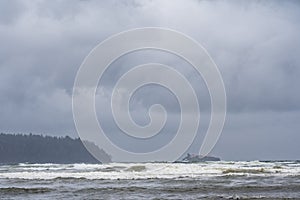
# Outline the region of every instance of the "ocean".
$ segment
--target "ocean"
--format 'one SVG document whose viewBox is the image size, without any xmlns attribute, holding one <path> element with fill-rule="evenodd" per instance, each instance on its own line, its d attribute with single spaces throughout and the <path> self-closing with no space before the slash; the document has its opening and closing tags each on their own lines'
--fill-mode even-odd
<svg viewBox="0 0 300 200">
<path fill-rule="evenodd" d="M 259 198 L 264 199 L 300 199 L 300 161 L 255 161 L 243 162 L 219 161 L 217 162 L 189 163 L 121 163 L 99 164 L 32 164 L 0 165 L 0 199 L 70 199 L 74 200 L 79 199 L 255 199 Z"/>
</svg>

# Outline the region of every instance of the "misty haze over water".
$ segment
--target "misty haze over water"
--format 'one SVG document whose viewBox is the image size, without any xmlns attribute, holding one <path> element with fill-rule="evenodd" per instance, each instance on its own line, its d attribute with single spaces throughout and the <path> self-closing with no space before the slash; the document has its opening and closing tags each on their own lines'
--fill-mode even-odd
<svg viewBox="0 0 300 200">
<path fill-rule="evenodd" d="M 34 0 L 30 1 L 10 0 L 0 0 L 0 199 L 193 199 L 300 199 L 300 156 L 299 151 L 300 131 L 300 78 L 300 2 L 296 0 L 279 1 L 275 0 L 236 1 L 222 0 L 126 0 L 122 1 L 68 0 Z M 107 39 L 129 30 L 141 30 L 145 27 L 154 27 L 179 32 L 201 45 L 217 69 L 225 89 L 226 120 L 220 136 L 207 141 L 216 144 L 208 155 L 220 157 L 221 161 L 204 161 L 198 158 L 213 116 L 219 116 L 220 107 L 213 105 L 212 94 L 219 80 L 215 79 L 208 83 L 209 79 L 199 72 L 184 56 L 154 48 L 141 49 L 121 56 L 110 63 L 109 67 L 98 80 L 95 92 L 91 90 L 90 84 L 96 72 L 89 71 L 82 88 L 95 94 L 93 105 L 88 106 L 87 98 L 79 102 L 80 118 L 85 119 L 83 136 L 96 136 L 88 140 L 80 134 L 74 115 L 74 96 L 80 93 L 75 86 L 77 76 L 84 65 L 86 56 L 93 52 L 97 55 L 93 61 L 115 53 L 129 45 L 154 40 L 159 45 L 182 49 L 193 58 L 205 58 L 199 51 L 195 51 L 179 39 L 172 42 L 170 35 L 145 34 L 145 41 L 138 37 L 120 42 L 115 46 L 106 46 L 100 55 L 95 53 L 95 47 Z M 120 105 L 134 80 L 130 79 L 118 88 L 116 104 L 112 103 L 113 93 L 121 78 L 136 67 L 148 63 L 157 63 L 169 66 L 185 78 L 193 89 L 198 102 L 199 110 L 195 109 L 189 101 L 182 103 L 169 87 L 158 85 L 159 81 L 170 81 L 170 86 L 179 86 L 178 90 L 188 100 L 193 99 L 180 81 L 173 80 L 171 74 L 154 71 L 138 74 L 137 80 L 145 81 L 154 76 L 158 81 L 138 88 L 129 96 L 127 113 L 138 127 L 146 127 L 157 119 L 162 119 L 162 110 L 151 108 L 159 103 L 167 115 L 165 122 L 157 134 L 147 138 L 135 137 L 133 129 L 126 133 L 115 120 L 113 106 L 119 105 L 118 116 L 125 113 L 119 112 L 125 107 Z M 156 152 L 161 150 L 176 138 L 183 116 L 189 116 L 187 122 L 194 121 L 197 111 L 201 113 L 200 122 L 190 146 L 184 149 L 176 162 L 114 162 L 107 144 L 132 153 Z M 110 143 L 98 145 L 100 133 L 90 126 L 88 108 L 94 108 L 92 114 L 99 122 Z M 176 152 L 187 139 L 183 137 L 167 155 Z M 185 135 L 191 134 L 190 126 L 186 126 Z M 185 155 L 191 155 L 193 159 L 181 160 Z M 186 104 L 187 113 L 180 113 Z M 210 72 L 211 68 L 204 68 L 203 72 Z M 212 112 L 214 108 L 218 108 L 217 112 Z M 130 128 L 131 123 L 124 124 Z"/>
</svg>

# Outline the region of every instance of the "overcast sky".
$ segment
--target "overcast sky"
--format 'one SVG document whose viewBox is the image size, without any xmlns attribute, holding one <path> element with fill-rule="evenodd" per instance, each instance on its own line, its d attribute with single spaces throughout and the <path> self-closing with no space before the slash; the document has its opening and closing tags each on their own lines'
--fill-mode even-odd
<svg viewBox="0 0 300 200">
<path fill-rule="evenodd" d="M 0 4 L 0 131 L 10 133 L 39 133 L 51 135 L 68 135 L 77 137 L 72 116 L 72 89 L 76 73 L 84 58 L 96 45 L 111 35 L 128 29 L 153 26 L 170 28 L 191 36 L 205 47 L 219 68 L 223 78 L 227 94 L 228 111 L 224 130 L 212 154 L 228 160 L 279 159 L 300 159 L 300 77 L 300 1 L 202 1 L 198 0 L 180 1 L 147 0 L 143 1 L 95 1 L 91 0 L 73 1 L 28 1 L 2 0 Z M 109 90 L 118 76 L 131 66 L 156 61 L 172 65 L 188 77 L 197 89 L 203 111 L 203 131 L 207 127 L 209 102 L 209 97 L 201 78 L 193 76 L 190 69 L 176 57 L 162 53 L 149 51 L 122 58 L 113 64 L 103 83 L 102 90 Z M 145 108 L 158 99 L 152 96 L 161 96 L 160 100 L 166 105 L 176 122 L 177 103 L 172 95 L 160 88 L 144 88 L 136 98 L 142 105 L 137 105 Z M 97 98 L 98 111 L 102 113 L 105 106 L 105 93 L 99 92 Z M 143 124 L 147 113 L 136 114 L 136 120 Z M 178 126 L 169 125 L 167 131 L 172 130 Z M 199 148 L 198 142 L 190 150 Z M 105 123 L 109 130 L 110 123 Z M 130 105 L 134 107 L 134 100 Z"/>
</svg>

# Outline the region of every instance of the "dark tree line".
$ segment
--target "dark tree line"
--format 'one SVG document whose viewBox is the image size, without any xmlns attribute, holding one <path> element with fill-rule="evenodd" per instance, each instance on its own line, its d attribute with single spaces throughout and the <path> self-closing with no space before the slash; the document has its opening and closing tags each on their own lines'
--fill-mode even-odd
<svg viewBox="0 0 300 200">
<path fill-rule="evenodd" d="M 22 134 L 8 134 L 0 133 L 0 163 L 4 164 L 13 163 L 68 163 L 99 163 L 86 149 L 79 138 L 73 139 L 68 136 L 62 137 L 57 137 L 38 135 L 28 134 L 30 135 Z M 97 149 L 101 154 L 109 159 L 109 156 L 102 150 L 92 143 L 88 141 L 89 145 L 94 145 L 94 149 Z"/>
</svg>

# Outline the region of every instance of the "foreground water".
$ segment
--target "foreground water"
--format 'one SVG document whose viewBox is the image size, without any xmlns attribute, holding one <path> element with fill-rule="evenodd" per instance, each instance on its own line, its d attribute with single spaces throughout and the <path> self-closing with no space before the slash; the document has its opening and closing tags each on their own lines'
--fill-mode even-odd
<svg viewBox="0 0 300 200">
<path fill-rule="evenodd" d="M 283 198 L 300 199 L 300 162 L 295 161 L 287 162 L 261 162 L 257 161 L 245 162 L 221 162 L 210 162 L 189 164 L 179 163 L 122 163 L 100 164 L 30 164 L 4 165 L 0 166 L 0 199 L 116 199 L 217 199 L 221 198 L 230 199 L 253 199 L 257 198 L 270 199 L 279 199 Z"/>
</svg>

